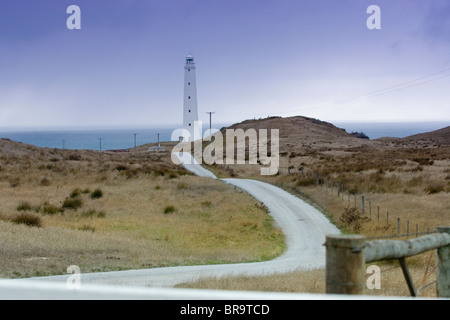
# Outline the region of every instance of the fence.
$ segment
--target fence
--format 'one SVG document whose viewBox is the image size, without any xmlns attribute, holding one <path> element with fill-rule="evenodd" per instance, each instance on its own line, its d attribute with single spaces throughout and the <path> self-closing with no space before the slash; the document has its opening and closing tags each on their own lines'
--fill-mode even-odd
<svg viewBox="0 0 450 320">
<path fill-rule="evenodd" d="M 383 208 L 365 195 L 359 195 L 352 190 L 344 188 L 344 184 L 339 181 L 336 182 L 329 178 L 321 177 L 319 173 L 303 167 L 298 167 L 291 166 L 287 167 L 278 167 L 278 174 L 291 175 L 296 175 L 303 179 L 308 179 L 307 183 L 312 183 L 319 187 L 324 187 L 327 192 L 335 195 L 343 201 L 347 201 L 347 206 L 356 208 L 361 210 L 362 215 L 369 218 L 372 221 L 377 221 L 379 225 L 384 226 L 385 230 L 393 225 L 392 229 L 396 230 L 396 234 L 381 237 L 379 238 L 402 237 L 408 237 L 413 236 L 417 237 L 421 235 L 430 234 L 430 230 L 428 226 L 422 226 L 407 219 L 402 220 L 400 217 L 395 217 L 395 213 L 391 212 L 385 208 Z"/>
<path fill-rule="evenodd" d="M 431 234 L 414 239 L 402 241 L 398 240 L 380 240 L 368 241 L 364 236 L 358 235 L 338 235 L 328 236 L 326 242 L 326 292 L 329 294 L 363 294 L 365 282 L 365 263 L 383 260 L 387 260 L 398 259 L 400 263 L 407 285 L 412 296 L 417 296 L 417 292 L 411 279 L 405 258 L 416 255 L 431 250 L 437 249 L 437 261 L 436 278 L 437 296 L 440 297 L 450 298 L 450 227 L 438 227 L 435 234 Z"/>
</svg>

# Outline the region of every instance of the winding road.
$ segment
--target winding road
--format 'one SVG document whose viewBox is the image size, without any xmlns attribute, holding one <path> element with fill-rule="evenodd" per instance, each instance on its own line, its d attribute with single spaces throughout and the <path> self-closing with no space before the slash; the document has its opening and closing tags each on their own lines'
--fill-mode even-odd
<svg viewBox="0 0 450 320">
<path fill-rule="evenodd" d="M 339 230 L 319 211 L 305 202 L 285 191 L 270 184 L 255 180 L 247 179 L 221 179 L 225 182 L 242 189 L 267 206 L 277 225 L 285 235 L 287 248 L 284 254 L 274 260 L 263 262 L 215 265 L 185 266 L 132 270 L 81 274 L 81 284 L 99 284 L 154 287 L 172 287 L 180 283 L 193 281 L 206 277 L 219 277 L 235 275 L 245 275 L 250 276 L 257 275 L 286 273 L 291 271 L 324 268 L 325 264 L 325 249 L 323 245 L 327 234 L 338 234 Z M 182 161 L 184 167 L 197 175 L 216 178 L 214 174 L 200 166 L 197 162 L 192 161 L 190 154 L 179 154 L 178 156 Z M 25 280 L 63 281 L 67 281 L 70 275 L 31 278 Z"/>
</svg>

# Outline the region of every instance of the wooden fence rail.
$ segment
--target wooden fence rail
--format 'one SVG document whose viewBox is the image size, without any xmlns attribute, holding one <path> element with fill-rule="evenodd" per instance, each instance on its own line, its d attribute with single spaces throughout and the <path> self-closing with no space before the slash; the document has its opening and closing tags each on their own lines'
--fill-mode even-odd
<svg viewBox="0 0 450 320">
<path fill-rule="evenodd" d="M 437 263 L 436 276 L 437 296 L 440 297 L 450 298 L 450 227 L 438 227 L 435 234 L 428 235 L 414 239 L 404 241 L 396 240 L 383 240 L 367 241 L 365 237 L 360 235 L 336 235 L 328 236 L 326 240 L 326 292 L 332 294 L 363 294 L 366 281 L 365 263 L 383 260 L 398 259 L 402 268 L 408 287 L 412 296 L 417 295 L 406 264 L 405 258 L 431 250 L 437 249 Z"/>
</svg>

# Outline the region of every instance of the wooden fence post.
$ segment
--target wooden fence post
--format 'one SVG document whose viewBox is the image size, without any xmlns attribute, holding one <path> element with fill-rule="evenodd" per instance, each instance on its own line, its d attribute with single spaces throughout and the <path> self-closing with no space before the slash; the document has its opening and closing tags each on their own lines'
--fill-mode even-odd
<svg viewBox="0 0 450 320">
<path fill-rule="evenodd" d="M 362 196 L 362 213 L 365 214 L 365 198 L 366 197 Z"/>
<path fill-rule="evenodd" d="M 450 298 L 450 245 L 446 245 L 448 246 L 442 247 L 437 249 L 437 256 L 436 277 L 437 297 Z M 450 234 L 450 227 L 437 227 L 435 232 L 442 233 L 446 233 Z"/>
<path fill-rule="evenodd" d="M 363 294 L 365 282 L 365 262 L 364 251 L 365 237 L 360 235 L 329 235 L 326 239 L 326 293 L 331 294 Z"/>
</svg>

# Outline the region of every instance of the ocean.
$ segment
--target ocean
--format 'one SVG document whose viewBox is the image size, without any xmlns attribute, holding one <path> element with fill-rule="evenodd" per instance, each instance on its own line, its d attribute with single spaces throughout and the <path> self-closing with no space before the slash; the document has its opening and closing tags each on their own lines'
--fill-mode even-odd
<svg viewBox="0 0 450 320">
<path fill-rule="evenodd" d="M 13 130 L 15 129 L 3 130 L 0 127 L 0 138 L 4 138 L 40 147 L 66 149 L 111 150 L 132 148 L 135 144 L 135 136 L 137 146 L 149 143 L 154 143 L 158 141 L 158 134 L 161 142 L 166 141 L 170 141 L 172 133 L 177 127 L 175 126 L 171 127 L 152 128 L 141 128 L 137 129 L 129 128 L 85 129 L 58 129 Z M 400 138 L 416 134 L 432 131 L 443 128 L 450 125 L 450 122 L 445 122 L 333 122 L 334 125 L 340 128 L 346 129 L 347 132 L 363 132 L 371 139 L 376 139 L 382 137 L 398 137 Z"/>
<path fill-rule="evenodd" d="M 419 122 L 339 122 L 337 121 L 332 123 L 339 128 L 346 129 L 347 132 L 362 132 L 367 135 L 371 139 L 375 139 L 383 137 L 391 137 L 402 138 L 413 135 L 437 130 L 445 127 L 450 126 L 450 121 Z"/>
</svg>

